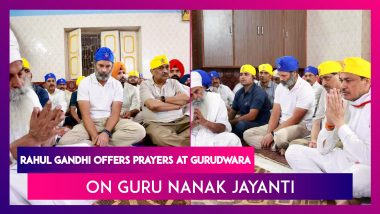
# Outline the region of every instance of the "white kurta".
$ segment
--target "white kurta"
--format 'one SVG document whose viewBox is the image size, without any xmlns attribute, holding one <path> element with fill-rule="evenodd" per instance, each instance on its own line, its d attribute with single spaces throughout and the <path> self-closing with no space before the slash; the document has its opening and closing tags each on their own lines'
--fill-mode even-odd
<svg viewBox="0 0 380 214">
<path fill-rule="evenodd" d="M 191 137 L 191 146 L 242 146 L 240 139 L 234 134 L 230 133 L 232 129 L 230 124 L 228 120 L 228 116 L 226 107 L 224 102 L 221 98 L 220 95 L 212 92 L 205 92 L 204 96 L 204 100 L 199 107 L 202 114 L 207 120 L 215 123 L 219 123 L 224 124 L 226 128 L 225 132 L 217 134 L 212 132 L 212 131 L 201 125 L 192 128 Z M 194 111 L 194 107 L 192 104 L 192 116 Z"/>
<path fill-rule="evenodd" d="M 124 82 L 123 97 L 123 101 L 121 113 L 122 114 L 126 111 L 130 111 L 136 109 L 140 110 L 141 104 L 140 99 L 139 92 L 137 87 L 130 84 L 126 82 L 125 84 Z"/>
<path fill-rule="evenodd" d="M 61 106 L 62 111 L 66 111 L 68 108 L 68 103 L 66 101 L 66 96 L 64 91 L 57 89 L 56 88 L 53 94 L 50 94 L 48 91 L 49 99 L 52 103 L 52 108 L 54 108 L 59 105 L 60 106 Z"/>
<path fill-rule="evenodd" d="M 232 106 L 232 105 L 235 95 L 231 89 L 228 86 L 221 84 L 220 85 L 218 88 L 214 87 L 210 87 L 209 89 L 213 92 L 220 94 L 221 97 L 225 103 L 226 106 Z"/>
<path fill-rule="evenodd" d="M 318 108 L 319 103 L 321 95 L 324 90 L 323 86 L 321 85 L 317 82 L 315 82 L 312 86 L 314 92 L 315 98 L 315 111 L 313 116 L 315 116 L 316 112 Z"/>
<path fill-rule="evenodd" d="M 346 113 L 345 118 L 346 124 L 341 127 L 337 130 L 329 131 L 323 128 L 319 134 L 317 142 L 317 149 L 297 145 L 293 145 L 289 147 L 285 155 L 290 166 L 297 172 L 316 172 L 339 173 L 348 172 L 353 174 L 353 190 L 354 197 L 369 197 L 371 193 L 370 188 L 371 145 L 371 104 L 367 103 L 362 107 L 353 107 L 371 100 L 371 90 L 355 101 L 347 103 Z M 334 147 L 339 140 L 343 143 L 343 149 Z"/>
</svg>

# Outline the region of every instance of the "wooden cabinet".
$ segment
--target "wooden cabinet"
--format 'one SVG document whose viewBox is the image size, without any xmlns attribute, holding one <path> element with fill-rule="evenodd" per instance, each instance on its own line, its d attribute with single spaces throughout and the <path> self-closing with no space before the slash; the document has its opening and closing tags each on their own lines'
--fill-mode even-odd
<svg viewBox="0 0 380 214">
<path fill-rule="evenodd" d="M 192 16 L 192 20 L 199 20 L 199 24 L 203 26 L 202 38 L 202 44 L 198 46 L 203 55 L 201 63 L 197 62 L 193 65 L 199 64 L 203 67 L 239 67 L 244 64 L 248 63 L 257 66 L 263 63 L 269 63 L 274 65 L 276 58 L 285 55 L 292 55 L 298 58 L 300 62 L 300 67 L 306 67 L 306 11 L 267 10 L 243 10 L 211 11 L 205 10 L 201 12 L 202 18 Z M 193 23 L 193 29 L 197 23 Z M 193 41 L 196 39 L 193 33 Z M 197 59 L 194 55 L 193 59 Z"/>
</svg>

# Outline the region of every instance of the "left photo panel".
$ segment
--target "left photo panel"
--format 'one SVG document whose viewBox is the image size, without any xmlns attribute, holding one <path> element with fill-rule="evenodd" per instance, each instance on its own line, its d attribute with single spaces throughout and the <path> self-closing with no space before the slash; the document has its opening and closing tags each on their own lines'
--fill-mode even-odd
<svg viewBox="0 0 380 214">
<path fill-rule="evenodd" d="M 127 201 L 113 200 L 84 201 L 78 200 L 28 200 L 27 174 L 17 172 L 17 147 L 155 147 L 159 146 L 182 147 L 190 146 L 190 68 L 191 64 L 189 11 L 183 10 L 19 10 L 10 10 L 10 17 L 10 201 L 10 205 L 28 204 L 51 205 L 55 204 L 112 205 L 154 204 L 169 205 L 188 205 L 191 201 L 181 200 L 131 200 Z"/>
</svg>

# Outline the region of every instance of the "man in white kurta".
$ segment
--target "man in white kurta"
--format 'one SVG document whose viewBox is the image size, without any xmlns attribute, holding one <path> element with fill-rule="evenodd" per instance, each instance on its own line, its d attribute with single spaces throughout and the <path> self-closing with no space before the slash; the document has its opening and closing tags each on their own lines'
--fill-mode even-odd
<svg viewBox="0 0 380 214">
<path fill-rule="evenodd" d="M 66 101 L 66 97 L 65 92 L 59 89 L 57 89 L 56 77 L 53 73 L 49 73 L 45 75 L 45 85 L 47 92 L 48 90 L 49 99 L 52 103 L 54 109 L 57 106 L 61 106 L 63 111 L 66 111 L 68 108 L 68 104 Z"/>
<path fill-rule="evenodd" d="M 127 82 L 124 83 L 123 96 L 123 101 L 121 113 L 121 117 L 127 119 L 131 119 L 134 121 L 139 123 L 143 121 L 142 113 L 140 111 L 141 107 L 141 103 L 140 99 L 139 90 L 137 87 L 138 80 L 139 74 L 137 71 L 132 71 L 128 73 L 128 77 Z"/>
<path fill-rule="evenodd" d="M 227 109 L 224 102 L 221 98 L 219 94 L 212 92 L 206 92 L 204 87 L 202 85 L 202 78 L 208 78 L 208 77 L 205 71 L 203 76 L 194 70 L 191 74 L 191 84 L 192 98 L 193 100 L 192 105 L 193 125 L 194 123 L 191 134 L 191 146 L 242 146 L 240 139 L 234 134 L 230 133 L 232 129 L 228 119 Z"/>
<path fill-rule="evenodd" d="M 311 66 L 307 66 L 305 69 L 305 72 L 304 77 L 307 82 L 309 82 L 313 89 L 315 96 L 315 111 L 313 117 L 314 117 L 318 108 L 320 98 L 323 91 L 323 87 L 321 86 L 317 80 L 318 80 L 318 69 L 315 67 Z"/>
<path fill-rule="evenodd" d="M 288 162 L 294 171 L 312 173 L 320 172 L 335 173 L 353 173 L 353 195 L 355 198 L 364 197 L 369 197 L 371 193 L 370 169 L 371 163 L 371 116 L 370 63 L 360 58 L 353 57 L 344 59 L 343 71 L 339 74 L 342 82 L 342 86 L 341 90 L 331 89 L 327 97 L 326 122 L 318 137 L 317 144 L 317 149 L 296 145 L 291 145 L 288 149 L 285 155 Z M 341 141 L 343 145 L 342 149 L 335 146 L 338 141 Z M 343 98 L 349 101 L 347 105 L 342 104 Z"/>
<path fill-rule="evenodd" d="M 209 71 L 209 77 L 210 75 L 212 82 L 212 86 L 208 89 L 210 89 L 210 91 L 220 94 L 221 97 L 227 107 L 230 108 L 232 105 L 235 95 L 229 87 L 221 83 L 220 77 L 219 73 L 215 71 L 211 71 L 210 73 Z"/>
</svg>

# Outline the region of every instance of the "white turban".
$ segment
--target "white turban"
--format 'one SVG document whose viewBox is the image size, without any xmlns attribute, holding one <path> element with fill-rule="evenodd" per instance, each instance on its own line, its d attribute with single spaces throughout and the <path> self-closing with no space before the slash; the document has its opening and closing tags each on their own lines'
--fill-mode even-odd
<svg viewBox="0 0 380 214">
<path fill-rule="evenodd" d="M 10 28 L 10 64 L 15 61 L 22 60 L 20 55 L 19 46 L 18 42 L 14 34 Z"/>
<path fill-rule="evenodd" d="M 193 71 L 192 73 L 191 71 L 191 84 L 190 82 L 191 88 L 202 86 L 202 79 L 201 75 L 197 72 Z"/>
</svg>

